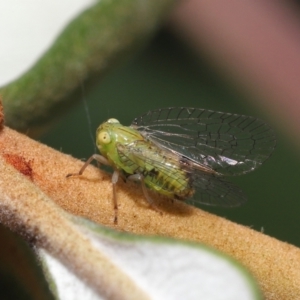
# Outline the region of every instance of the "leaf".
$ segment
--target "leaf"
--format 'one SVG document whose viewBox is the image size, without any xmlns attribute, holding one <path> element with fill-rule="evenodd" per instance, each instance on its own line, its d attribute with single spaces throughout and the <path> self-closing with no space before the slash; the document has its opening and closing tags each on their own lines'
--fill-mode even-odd
<svg viewBox="0 0 300 300">
<path fill-rule="evenodd" d="M 158 235 L 204 243 L 220 250 L 240 261 L 254 274 L 267 299 L 273 299 L 274 295 L 280 299 L 296 299 L 300 294 L 299 284 L 300 276 L 300 250 L 292 245 L 277 240 L 263 234 L 177 201 L 172 201 L 157 196 L 153 198 L 159 209 L 163 211 L 162 215 L 149 208 L 138 185 L 118 182 L 117 191 L 119 202 L 119 222 L 115 226 L 113 222 L 114 215 L 113 211 L 111 177 L 90 165 L 80 178 L 66 178 L 66 174 L 79 170 L 83 163 L 67 155 L 63 154 L 5 127 L 0 134 L 0 222 L 22 235 L 32 244 L 45 249 L 80 277 L 84 278 L 97 292 L 103 291 L 102 286 L 117 286 L 121 295 L 125 286 L 130 285 L 134 291 L 134 284 L 130 279 L 126 285 L 121 285 L 122 280 L 129 280 L 123 272 L 119 275 L 101 272 L 105 262 L 113 272 L 119 273 L 114 263 L 104 259 L 105 253 L 100 253 L 85 233 L 79 231 L 66 212 L 83 217 L 118 230 L 144 235 Z"/>
<path fill-rule="evenodd" d="M 146 299 L 210 299 L 214 300 L 223 299 L 262 299 L 258 287 L 250 274 L 238 263 L 224 254 L 204 245 L 173 240 L 168 238 L 150 237 L 146 238 L 113 231 L 81 218 L 75 218 L 79 229 L 87 235 L 94 246 L 108 258 L 123 273 L 132 280 L 136 287 L 144 291 Z M 53 287 L 55 284 L 54 292 L 58 299 L 110 299 L 104 296 L 98 295 L 81 279 L 77 277 L 61 263 L 50 255 L 44 250 L 40 249 L 38 252 L 48 273 Z M 120 296 L 125 299 L 134 299 L 129 290 L 127 295 Z M 102 272 L 109 274 L 111 269 L 103 269 Z"/>
</svg>

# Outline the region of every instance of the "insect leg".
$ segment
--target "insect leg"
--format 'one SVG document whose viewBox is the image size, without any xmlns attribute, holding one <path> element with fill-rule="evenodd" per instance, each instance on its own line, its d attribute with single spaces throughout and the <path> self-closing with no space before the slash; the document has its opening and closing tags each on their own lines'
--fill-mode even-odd
<svg viewBox="0 0 300 300">
<path fill-rule="evenodd" d="M 96 154 L 94 154 L 87 160 L 79 171 L 78 173 L 74 173 L 66 174 L 68 175 L 65 177 L 69 177 L 78 175 L 82 175 L 84 171 L 90 163 L 94 160 L 95 160 L 101 164 L 106 165 L 110 165 L 108 160 L 104 157 L 100 155 Z M 117 209 L 118 211 L 117 203 L 116 184 L 118 180 L 119 176 L 119 172 L 115 170 L 112 176 L 113 192 L 113 200 L 115 215 L 114 219 L 114 223 L 117 224 Z"/>
<path fill-rule="evenodd" d="M 116 184 L 118 180 L 119 176 L 119 173 L 116 169 L 113 173 L 112 177 L 113 193 L 113 200 L 115 216 L 114 219 L 114 224 L 117 224 L 117 212 L 118 210 L 117 201 Z"/>
<path fill-rule="evenodd" d="M 151 208 L 155 210 L 160 213 L 162 213 L 157 207 L 154 203 L 154 202 L 150 196 L 147 189 L 145 184 L 144 181 L 144 176 L 141 174 L 133 174 L 128 177 L 129 180 L 135 181 L 139 181 L 141 184 L 143 193 L 145 197 Z"/>
<path fill-rule="evenodd" d="M 94 154 L 87 160 L 78 173 L 70 173 L 65 176 L 68 177 L 69 177 L 77 175 L 82 175 L 82 174 L 89 164 L 94 160 L 98 161 L 101 164 L 106 165 L 110 165 L 107 159 L 104 157 L 100 155 L 96 154 Z"/>
</svg>

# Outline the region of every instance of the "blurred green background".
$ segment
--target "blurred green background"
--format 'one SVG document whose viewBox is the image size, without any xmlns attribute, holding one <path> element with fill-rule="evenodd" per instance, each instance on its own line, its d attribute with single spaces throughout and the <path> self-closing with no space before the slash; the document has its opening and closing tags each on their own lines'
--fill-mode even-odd
<svg viewBox="0 0 300 300">
<path fill-rule="evenodd" d="M 276 119 L 272 118 L 272 111 L 264 112 L 251 105 L 251 100 L 241 88 L 227 78 L 222 77 L 220 72 L 214 69 L 205 56 L 201 58 L 197 57 L 178 40 L 167 31 L 161 31 L 154 39 L 151 44 L 134 59 L 121 66 L 109 74 L 92 90 L 88 92 L 82 87 L 82 101 L 75 107 L 44 136 L 40 138 L 41 142 L 80 159 L 86 159 L 95 152 L 94 139 L 95 131 L 99 124 L 111 117 L 117 118 L 125 125 L 129 125 L 134 118 L 151 109 L 172 106 L 189 106 L 255 116 L 265 120 L 277 131 L 277 147 L 269 160 L 259 169 L 247 175 L 229 178 L 235 183 L 240 186 L 248 197 L 248 202 L 240 208 L 228 209 L 201 206 L 204 210 L 209 211 L 238 223 L 248 226 L 284 241 L 300 246 L 300 225 L 298 218 L 300 207 L 300 186 L 299 182 L 300 174 L 300 156 L 291 142 L 286 139 L 285 135 L 276 123 Z M 87 100 L 90 120 L 88 118 L 83 99 Z M 72 171 L 66 169 L 66 174 Z"/>
</svg>

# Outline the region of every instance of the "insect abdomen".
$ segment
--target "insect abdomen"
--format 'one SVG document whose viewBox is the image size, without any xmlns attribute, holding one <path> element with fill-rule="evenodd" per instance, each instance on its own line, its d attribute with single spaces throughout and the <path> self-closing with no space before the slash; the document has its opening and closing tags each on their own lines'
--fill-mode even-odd
<svg viewBox="0 0 300 300">
<path fill-rule="evenodd" d="M 160 166 L 159 167 L 155 167 L 149 171 L 144 171 L 144 177 L 146 186 L 150 189 L 155 191 L 168 197 L 183 199 L 188 198 L 192 196 L 194 192 L 191 186 L 189 178 L 187 173 L 182 170 L 175 164 L 171 168 L 169 164 L 167 170 Z"/>
</svg>

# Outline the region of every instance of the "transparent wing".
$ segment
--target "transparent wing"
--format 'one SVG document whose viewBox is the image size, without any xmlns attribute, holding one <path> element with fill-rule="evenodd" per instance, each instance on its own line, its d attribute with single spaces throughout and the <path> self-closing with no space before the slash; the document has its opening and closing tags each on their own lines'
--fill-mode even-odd
<svg viewBox="0 0 300 300">
<path fill-rule="evenodd" d="M 191 199 L 188 199 L 188 203 L 195 205 L 198 203 L 207 205 L 229 207 L 233 207 L 241 205 L 247 201 L 246 197 L 242 190 L 237 186 L 221 177 L 217 175 L 213 174 L 206 173 L 202 171 L 196 171 L 192 176 L 193 186 L 196 192 Z"/>
<path fill-rule="evenodd" d="M 182 169 L 187 175 L 187 181 L 195 192 L 192 198 L 188 199 L 188 203 L 195 205 L 197 203 L 216 206 L 232 207 L 241 205 L 246 202 L 246 198 L 242 191 L 238 187 L 222 178 L 222 177 L 212 173 L 207 173 L 203 171 L 195 169 L 191 166 L 185 165 L 181 165 Z M 128 145 L 118 144 L 117 147 L 121 160 L 132 167 L 135 172 L 143 172 L 144 168 L 150 169 L 152 168 L 157 169 L 164 174 L 165 178 L 169 178 L 170 181 L 177 180 L 178 173 L 174 171 L 172 166 L 164 161 L 163 156 L 151 150 L 146 142 L 142 141 L 137 141 Z M 174 155 L 171 151 L 169 155 Z M 168 152 L 163 153 L 168 155 Z"/>
<path fill-rule="evenodd" d="M 270 156 L 276 145 L 276 140 L 274 132 L 267 124 L 260 120 L 253 117 L 241 115 L 219 112 L 196 108 L 179 107 L 175 108 L 171 107 L 150 111 L 134 120 L 131 126 L 141 132 L 144 137 L 152 141 L 159 146 L 168 149 L 201 165 L 205 165 L 219 173 L 226 175 L 238 175 L 246 173 L 255 169 L 259 166 Z"/>
</svg>

